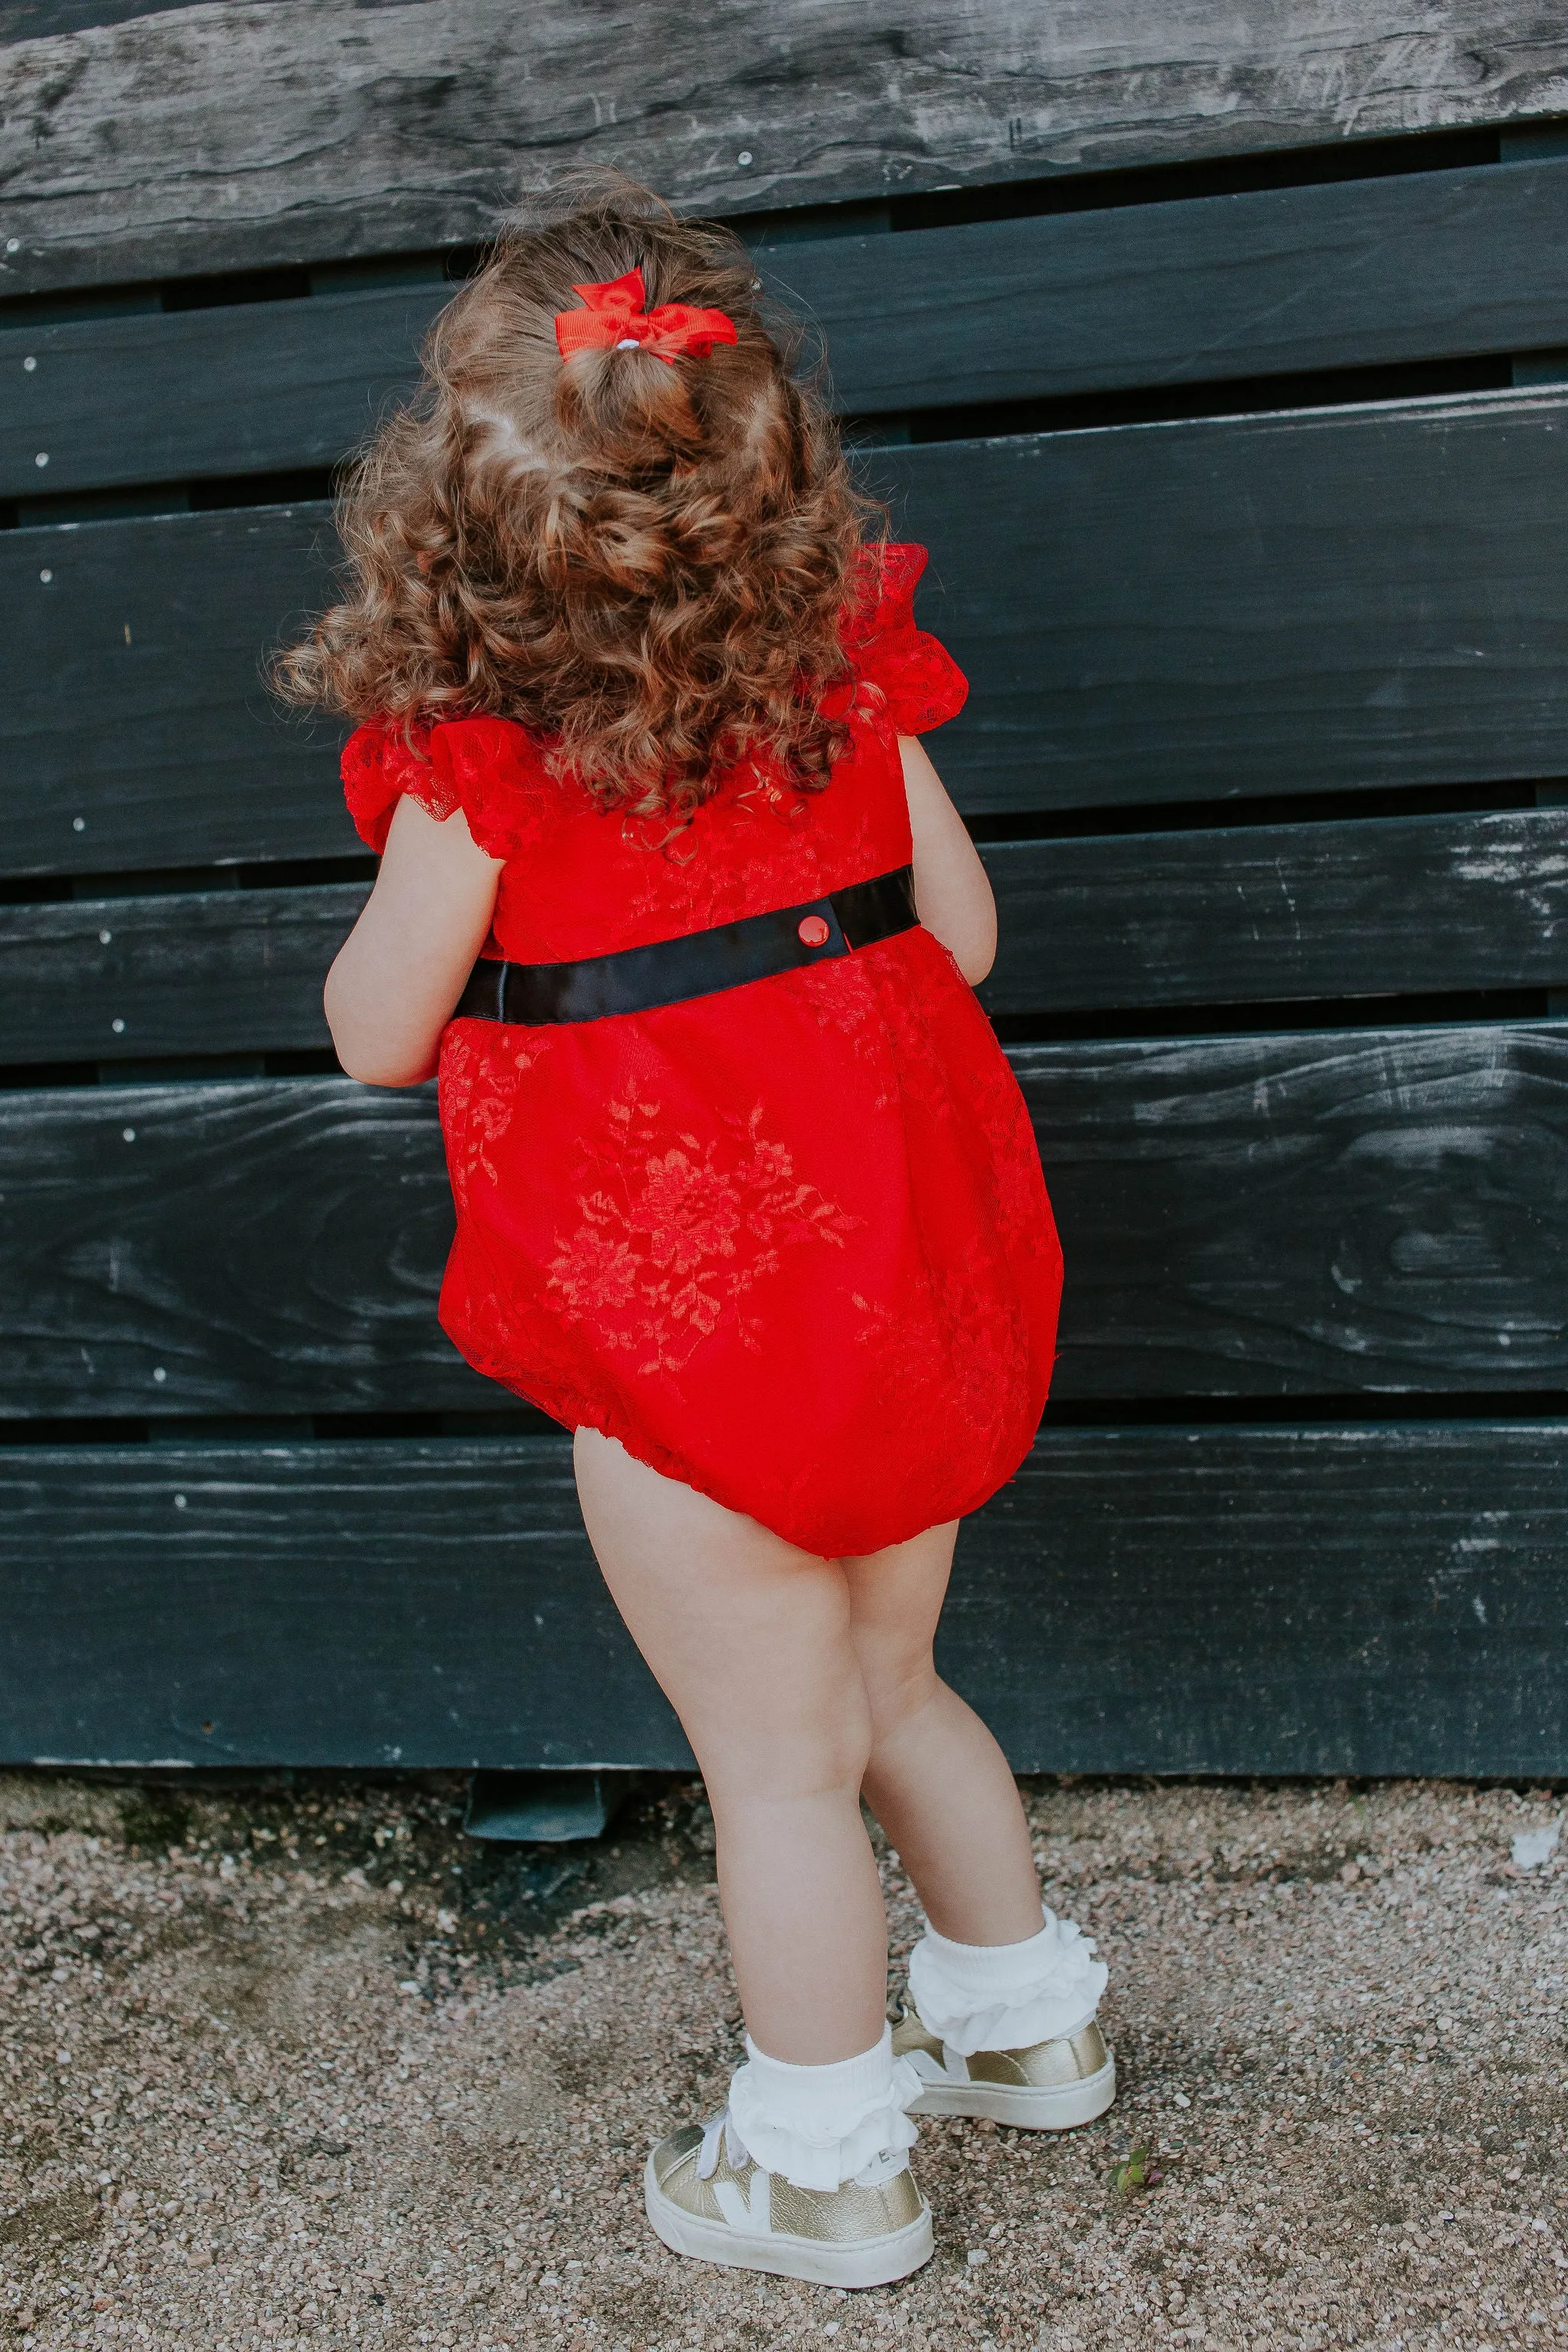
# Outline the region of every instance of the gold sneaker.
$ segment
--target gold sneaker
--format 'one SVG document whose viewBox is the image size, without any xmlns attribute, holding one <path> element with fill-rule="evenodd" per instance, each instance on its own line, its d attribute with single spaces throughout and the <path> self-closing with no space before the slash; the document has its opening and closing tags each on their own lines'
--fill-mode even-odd
<svg viewBox="0 0 1568 2352">
<path fill-rule="evenodd" d="M 832 2190 L 805 2189 L 752 2162 L 724 2112 L 706 2127 L 688 2126 L 667 2138 L 652 2150 L 644 2173 L 647 2214 L 657 2235 L 674 2252 L 699 2259 L 847 2288 L 873 2287 L 900 2279 L 926 2262 L 932 2252 L 931 2214 L 900 2150 L 877 2158 L 853 2179 Z"/>
<path fill-rule="evenodd" d="M 1092 2021 L 1071 2035 L 1018 2049 L 977 2052 L 964 2058 L 926 2028 L 916 2011 L 907 2005 L 891 2038 L 894 2058 L 907 2058 L 922 2078 L 923 2088 L 908 2110 L 913 2114 L 983 2117 L 1024 2129 L 1068 2130 L 1095 2119 L 1111 2106 L 1116 2092 L 1116 2066 L 1097 2021 Z"/>
</svg>

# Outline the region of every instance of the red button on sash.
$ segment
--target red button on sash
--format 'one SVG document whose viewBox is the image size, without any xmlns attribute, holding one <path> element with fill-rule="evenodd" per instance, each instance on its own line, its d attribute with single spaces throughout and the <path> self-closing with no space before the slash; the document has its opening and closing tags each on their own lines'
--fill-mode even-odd
<svg viewBox="0 0 1568 2352">
<path fill-rule="evenodd" d="M 830 926 L 821 916 L 811 915 L 802 919 L 797 927 L 797 935 L 803 943 L 811 948 L 821 947 L 830 937 Z"/>
</svg>

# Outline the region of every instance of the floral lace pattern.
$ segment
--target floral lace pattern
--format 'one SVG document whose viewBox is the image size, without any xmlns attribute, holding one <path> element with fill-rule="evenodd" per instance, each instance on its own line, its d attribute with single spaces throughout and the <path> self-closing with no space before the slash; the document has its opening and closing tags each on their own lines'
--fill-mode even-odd
<svg viewBox="0 0 1568 2352">
<path fill-rule="evenodd" d="M 814 1241 L 838 1247 L 860 1222 L 799 1180 L 788 1147 L 765 1134 L 766 1108 L 758 1102 L 743 1124 L 731 1113 L 718 1134 L 669 1136 L 658 1104 L 638 1101 L 634 1085 L 608 1104 L 609 1131 L 578 1167 L 577 1228 L 559 1244 L 547 1275 L 567 1322 L 591 1321 L 602 1346 L 633 1353 L 639 1375 L 679 1373 L 701 1342 L 732 1319 L 742 1346 L 761 1353 L 766 1324 L 749 1305 L 760 1286 L 782 1270 L 785 1252 Z"/>
<path fill-rule="evenodd" d="M 455 1019 L 442 1039 L 439 1102 L 458 1223 L 439 1303 L 442 1326 L 476 1368 L 572 1425 L 604 1429 L 641 1459 L 825 1558 L 870 1552 L 975 1508 L 1016 1469 L 1031 1444 L 1050 1377 L 1061 1263 L 1029 1120 L 1010 1066 L 948 950 L 919 928 L 853 955 L 646 1013 L 542 1029 Z M 911 613 L 924 551 L 894 547 L 867 556 L 845 625 L 854 672 L 841 692 L 851 743 L 824 792 L 800 793 L 762 761 L 741 762 L 687 824 L 603 814 L 511 721 L 473 718 L 413 732 L 362 728 L 344 754 L 344 792 L 362 836 L 378 849 L 405 793 L 441 820 L 457 809 L 501 870 L 488 952 L 536 961 L 611 952 L 812 898 L 907 863 L 912 851 L 898 739 L 953 715 L 964 698 L 963 676 Z"/>
</svg>

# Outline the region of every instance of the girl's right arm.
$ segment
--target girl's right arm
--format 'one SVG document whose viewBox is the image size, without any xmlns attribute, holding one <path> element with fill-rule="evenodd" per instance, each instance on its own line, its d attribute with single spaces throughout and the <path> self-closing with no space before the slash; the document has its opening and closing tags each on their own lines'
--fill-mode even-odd
<svg viewBox="0 0 1568 2352">
<path fill-rule="evenodd" d="M 329 971 L 324 992 L 325 1011 L 340 1062 L 346 1074 L 365 1083 L 387 1087 L 411 1086 L 430 1077 L 437 1066 L 439 1040 L 490 927 L 502 861 L 476 846 L 460 809 L 440 822 L 405 795 L 395 811 L 372 897 Z"/>
</svg>

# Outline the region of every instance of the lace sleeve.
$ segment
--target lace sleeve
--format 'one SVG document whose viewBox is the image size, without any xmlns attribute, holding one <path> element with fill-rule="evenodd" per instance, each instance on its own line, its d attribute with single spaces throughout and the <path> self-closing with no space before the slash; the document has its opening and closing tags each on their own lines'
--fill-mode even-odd
<svg viewBox="0 0 1568 2352">
<path fill-rule="evenodd" d="M 432 730 L 431 755 L 435 774 L 451 806 L 461 805 L 474 843 L 493 857 L 510 858 L 523 855 L 537 838 L 545 818 L 548 793 L 553 788 L 532 737 L 518 723 L 500 719 L 482 717 L 440 723 Z"/>
<path fill-rule="evenodd" d="M 897 542 L 862 550 L 859 576 L 845 628 L 845 644 L 863 678 L 881 690 L 898 733 L 919 734 L 946 722 L 963 708 L 968 693 L 968 679 L 937 639 L 915 625 L 912 594 L 929 560 L 922 545 Z"/>
<path fill-rule="evenodd" d="M 348 810 L 360 837 L 379 856 L 384 852 L 392 817 L 399 798 L 407 793 L 438 820 L 444 821 L 458 804 L 458 793 L 438 777 L 428 757 L 428 730 L 413 730 L 413 748 L 401 727 L 373 720 L 353 730 L 341 757 L 341 774 Z"/>
<path fill-rule="evenodd" d="M 373 721 L 357 728 L 342 751 L 341 768 L 346 803 L 359 835 L 378 855 L 383 854 L 396 803 L 405 793 L 442 823 L 460 806 L 475 843 L 492 856 L 516 856 L 535 835 L 543 810 L 540 793 L 547 783 L 539 753 L 524 730 L 506 720 L 482 718 L 443 722 L 412 730 L 412 744 L 399 725 Z"/>
</svg>

